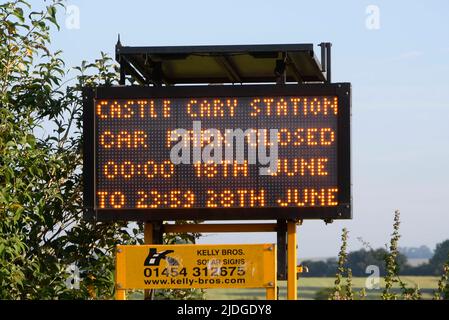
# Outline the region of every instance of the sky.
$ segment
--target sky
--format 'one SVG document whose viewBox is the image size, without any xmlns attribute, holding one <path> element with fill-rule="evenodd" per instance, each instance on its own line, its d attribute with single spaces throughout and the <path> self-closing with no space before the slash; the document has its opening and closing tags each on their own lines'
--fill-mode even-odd
<svg viewBox="0 0 449 320">
<path fill-rule="evenodd" d="M 426 245 L 433 249 L 437 243 L 449 238 L 449 34 L 449 1 L 363 1 L 359 0 L 325 1 L 195 1 L 144 1 L 68 0 L 75 11 L 60 14 L 61 30 L 53 32 L 52 49 L 61 49 L 67 66 L 77 66 L 84 60 L 95 60 L 102 50 L 113 57 L 118 33 L 124 46 L 268 44 L 332 42 L 332 62 L 333 82 L 352 82 L 352 137 L 353 219 L 326 225 L 321 221 L 305 221 L 298 229 L 298 258 L 335 256 L 339 251 L 341 229 L 346 226 L 350 232 L 349 250 L 356 250 L 362 247 L 361 238 L 375 247 L 383 247 L 388 242 L 392 229 L 394 210 L 400 209 L 402 222 L 400 246 L 415 246 Z M 275 234 L 209 234 L 200 239 L 200 243 L 262 243 L 275 241 Z M 33 0 L 32 5 L 42 6 L 43 1 Z M 74 22 L 79 9 L 79 26 Z M 319 46 L 314 49 L 319 55 Z"/>
</svg>

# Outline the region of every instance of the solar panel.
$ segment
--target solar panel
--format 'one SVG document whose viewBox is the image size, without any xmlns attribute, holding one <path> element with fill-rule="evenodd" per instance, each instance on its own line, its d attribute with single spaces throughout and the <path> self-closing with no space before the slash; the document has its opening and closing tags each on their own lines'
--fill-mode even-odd
<svg viewBox="0 0 449 320">
<path fill-rule="evenodd" d="M 208 46 L 172 46 L 140 47 L 122 46 L 119 40 L 116 46 L 116 60 L 120 63 L 123 83 L 126 76 L 141 85 L 210 84 L 278 83 L 301 83 L 330 82 L 330 70 L 328 61 L 330 56 L 330 43 L 321 43 L 322 49 L 321 59 L 323 63 L 319 61 L 314 52 L 313 44 L 283 44 L 261 45 L 230 45 Z"/>
</svg>

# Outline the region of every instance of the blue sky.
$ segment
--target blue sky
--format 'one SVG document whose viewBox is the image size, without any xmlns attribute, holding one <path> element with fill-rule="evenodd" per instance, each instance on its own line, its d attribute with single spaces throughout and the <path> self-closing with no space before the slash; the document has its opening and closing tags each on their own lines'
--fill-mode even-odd
<svg viewBox="0 0 449 320">
<path fill-rule="evenodd" d="M 358 249 L 362 245 L 356 238 L 361 237 L 377 248 L 388 242 L 395 208 L 402 211 L 401 246 L 416 246 L 424 244 L 434 249 L 435 244 L 449 237 L 449 21 L 447 17 L 449 2 L 444 0 L 419 2 L 403 1 L 233 1 L 154 1 L 132 0 L 124 1 L 88 0 L 74 0 L 67 3 L 80 9 L 80 29 L 68 29 L 65 24 L 66 15 L 60 14 L 62 30 L 53 34 L 53 49 L 63 49 L 67 66 L 76 66 L 83 60 L 94 60 L 102 50 L 113 56 L 118 32 L 124 45 L 173 45 L 287 43 L 319 43 L 324 41 L 333 43 L 333 82 L 351 82 L 353 86 L 353 171 L 354 220 L 342 221 L 326 226 L 321 221 L 307 221 L 299 228 L 299 257 L 318 257 L 335 255 L 338 251 L 341 228 L 347 226 L 350 231 L 350 249 Z M 215 234 L 202 238 L 203 243 L 232 243 L 271 242 L 275 240 L 274 235 L 264 234 L 219 235 Z M 366 27 L 367 5 L 375 5 L 379 7 L 380 29 L 371 31 Z M 35 0 L 33 4 L 42 5 L 42 1 Z"/>
</svg>

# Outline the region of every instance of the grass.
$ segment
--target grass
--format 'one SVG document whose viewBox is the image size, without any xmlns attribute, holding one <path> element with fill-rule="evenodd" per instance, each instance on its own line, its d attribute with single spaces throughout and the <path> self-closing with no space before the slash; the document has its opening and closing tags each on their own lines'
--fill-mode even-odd
<svg viewBox="0 0 449 320">
<path fill-rule="evenodd" d="M 206 289 L 206 299 L 211 300 L 219 299 L 222 300 L 236 300 L 245 299 L 254 300 L 265 299 L 265 290 L 261 289 Z M 331 277 L 322 277 L 317 278 L 300 278 L 298 281 L 298 298 L 301 300 L 305 300 L 314 299 L 317 292 L 321 291 L 327 288 L 332 288 L 334 284 L 335 278 Z M 433 296 L 433 292 L 437 287 L 439 277 L 421 276 L 404 276 L 400 278 L 411 286 L 418 285 L 423 295 L 423 299 L 431 299 Z M 358 298 L 358 293 L 365 285 L 366 277 L 353 277 L 353 288 L 356 298 Z M 379 299 L 383 289 L 384 285 L 383 279 L 381 279 L 380 286 L 381 289 L 373 290 L 366 289 L 367 297 L 366 299 Z M 286 299 L 286 281 L 278 282 L 280 299 Z M 395 285 L 395 291 L 399 293 L 399 291 Z"/>
</svg>

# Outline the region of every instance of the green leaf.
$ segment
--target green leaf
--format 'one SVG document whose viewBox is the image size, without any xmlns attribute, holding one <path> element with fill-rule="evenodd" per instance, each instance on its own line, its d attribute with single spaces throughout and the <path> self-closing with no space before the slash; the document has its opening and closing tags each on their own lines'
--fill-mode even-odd
<svg viewBox="0 0 449 320">
<path fill-rule="evenodd" d="M 36 139 L 34 135 L 30 134 L 29 133 L 26 137 L 26 140 L 28 144 L 32 147 L 35 147 L 36 143 Z"/>
<path fill-rule="evenodd" d="M 12 15 L 13 15 L 19 19 L 21 23 L 25 22 L 24 16 L 23 9 L 19 7 L 16 7 L 12 13 Z"/>
</svg>

